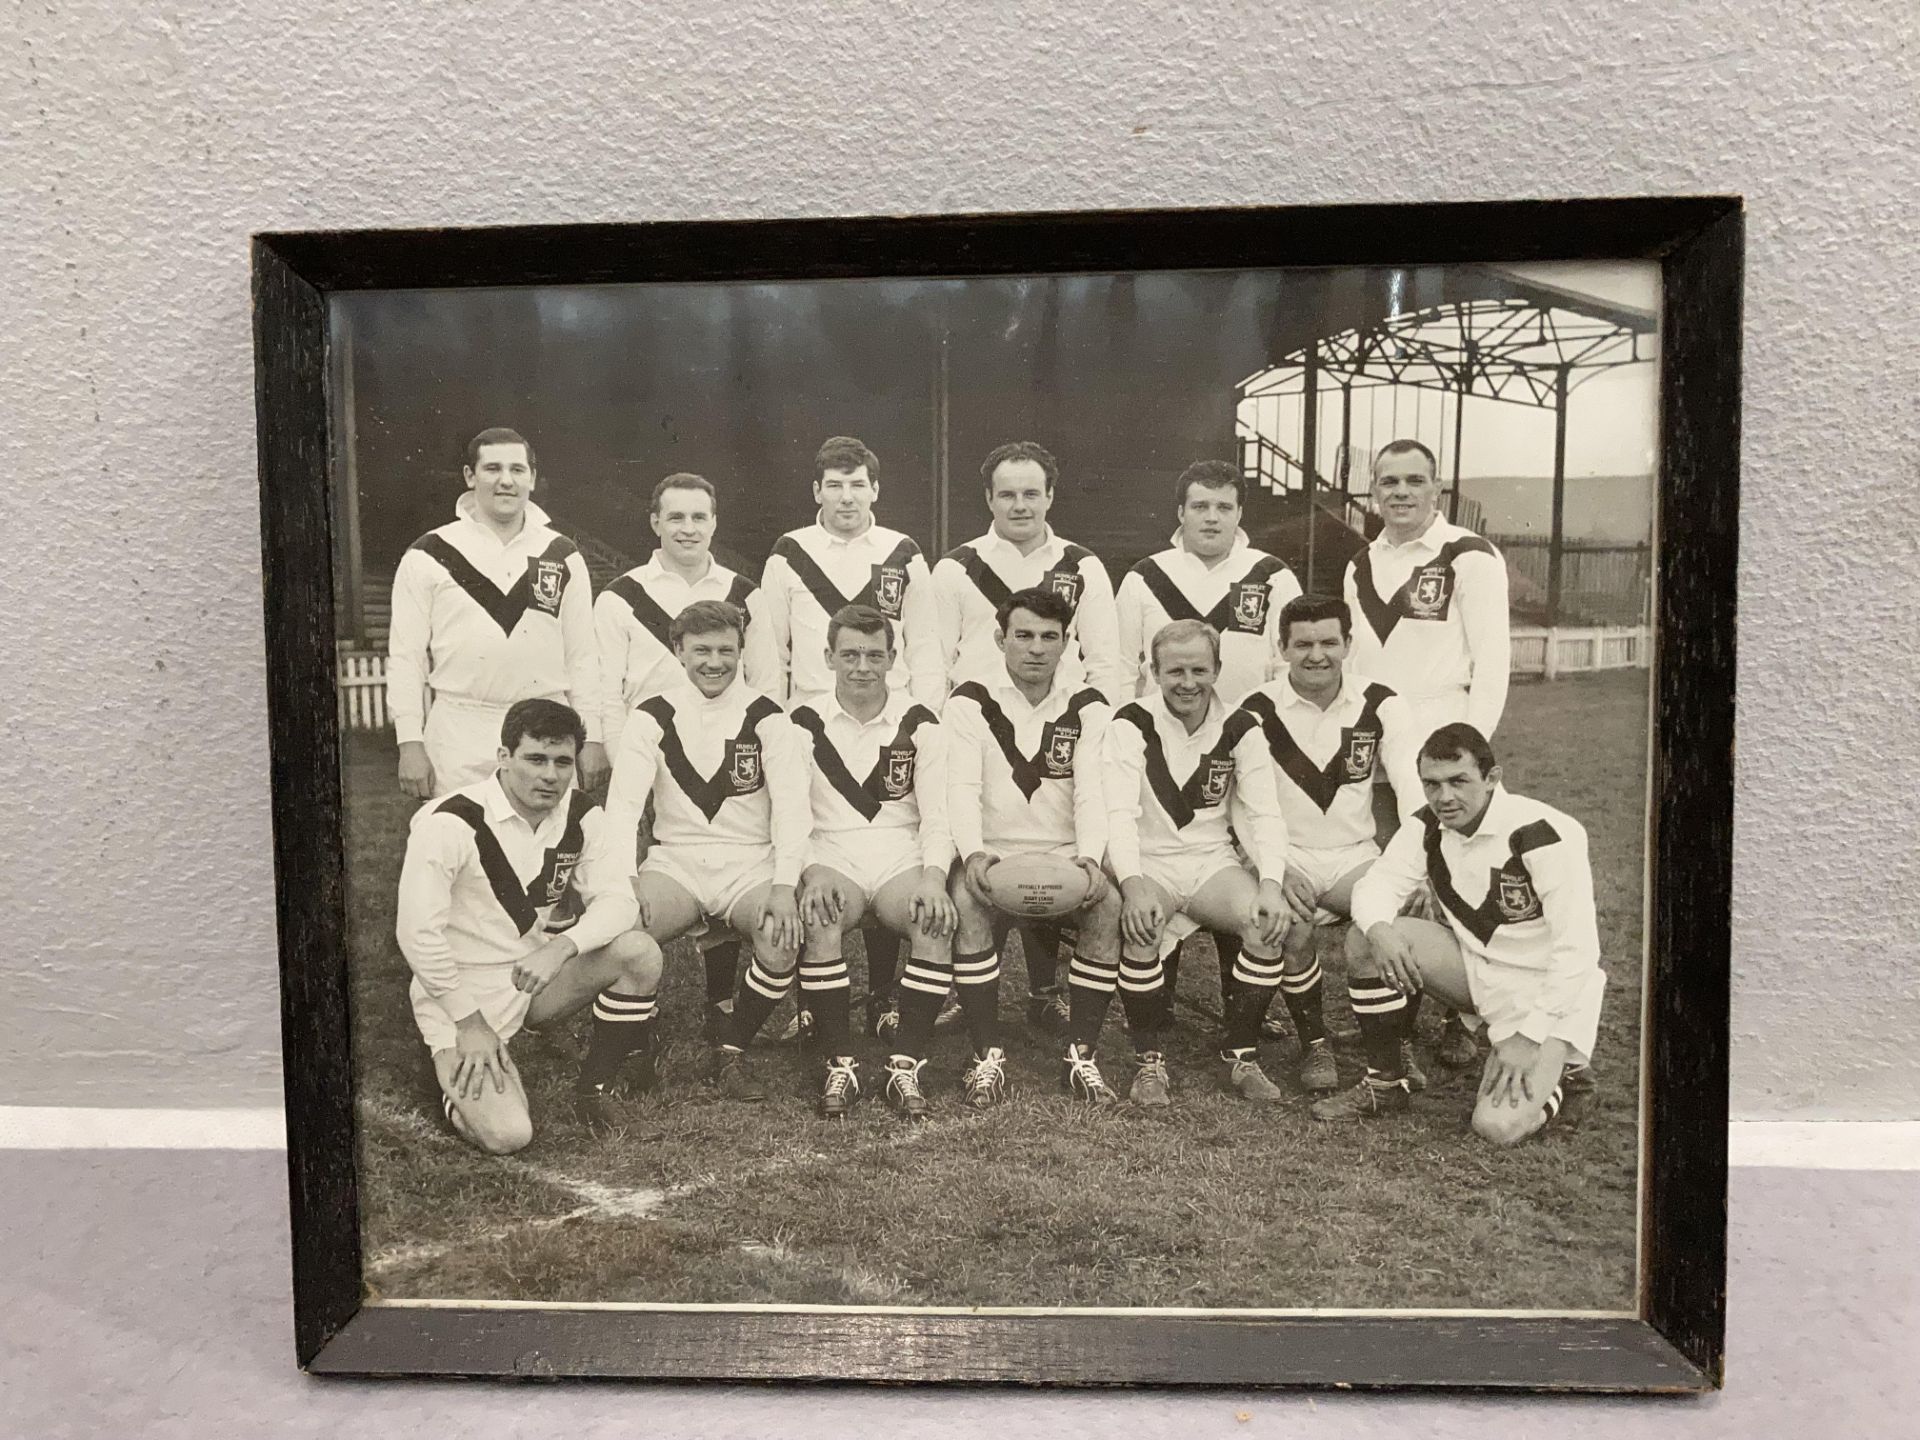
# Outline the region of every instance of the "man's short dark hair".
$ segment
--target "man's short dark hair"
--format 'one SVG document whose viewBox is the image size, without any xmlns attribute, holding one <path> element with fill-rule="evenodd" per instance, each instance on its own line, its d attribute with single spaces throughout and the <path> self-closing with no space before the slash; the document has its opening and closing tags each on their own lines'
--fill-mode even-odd
<svg viewBox="0 0 1920 1440">
<path fill-rule="evenodd" d="M 1041 619 L 1059 622 L 1064 633 L 1071 625 L 1074 617 L 1074 609 L 1066 599 L 1051 589 L 1035 587 L 1013 592 L 996 610 L 996 623 L 1003 635 L 1007 633 L 1012 613 L 1017 610 L 1023 610 Z"/>
<path fill-rule="evenodd" d="M 817 452 L 814 463 L 816 484 L 830 471 L 850 472 L 865 465 L 870 481 L 878 482 L 879 459 L 860 439 L 848 436 L 835 436 L 825 441 Z"/>
<path fill-rule="evenodd" d="M 1370 474 L 1376 475 L 1382 461 L 1394 455 L 1411 453 L 1420 455 L 1426 460 L 1431 474 L 1438 480 L 1438 463 L 1434 452 L 1417 439 L 1399 438 L 1390 441 L 1379 449 L 1374 457 Z"/>
<path fill-rule="evenodd" d="M 1442 762 L 1471 758 L 1483 778 L 1497 763 L 1493 749 L 1487 739 L 1473 726 L 1464 722 L 1455 722 L 1440 727 L 1431 733 L 1421 747 L 1418 759 Z"/>
<path fill-rule="evenodd" d="M 1245 506 L 1245 476 L 1235 464 L 1221 460 L 1202 460 L 1189 465 L 1176 480 L 1176 510 L 1187 504 L 1188 492 L 1196 485 L 1210 489 L 1231 487 L 1234 491 L 1236 504 Z"/>
<path fill-rule="evenodd" d="M 1352 632 L 1351 612 L 1344 599 L 1336 596 L 1313 593 L 1303 593 L 1292 598 L 1283 605 L 1278 618 L 1277 633 L 1280 646 L 1284 649 L 1289 639 L 1289 627 L 1295 623 L 1310 623 L 1333 619 L 1339 620 L 1342 639 L 1350 639 Z"/>
<path fill-rule="evenodd" d="M 503 720 L 500 745 L 510 754 L 515 753 L 521 740 L 527 738 L 550 743 L 572 738 L 576 758 L 586 742 L 586 730 L 581 716 L 568 705 L 550 699 L 532 698 L 518 701 L 509 708 Z"/>
<path fill-rule="evenodd" d="M 827 629 L 827 646 L 830 651 L 836 644 L 840 633 L 846 629 L 863 635 L 883 633 L 888 651 L 895 649 L 895 639 L 892 622 L 877 610 L 866 605 L 852 604 L 841 608 L 830 617 Z"/>
<path fill-rule="evenodd" d="M 513 429 L 505 427 L 491 427 L 481 431 L 469 441 L 466 450 L 466 467 L 471 469 L 477 466 L 480 449 L 484 446 L 500 444 L 518 444 L 525 448 L 529 470 L 537 473 L 537 464 L 533 447 L 523 436 Z"/>
<path fill-rule="evenodd" d="M 715 488 L 710 481 L 699 475 L 688 472 L 678 472 L 669 475 L 656 484 L 651 494 L 649 514 L 656 517 L 660 514 L 663 496 L 667 491 L 675 489 L 693 490 L 705 494 L 711 502 L 717 515 L 717 496 Z"/>
<path fill-rule="evenodd" d="M 689 605 L 669 622 L 669 646 L 677 651 L 683 639 L 690 635 L 715 633 L 724 630 L 732 630 L 738 643 L 744 643 L 745 617 L 739 608 L 725 601 L 703 600 Z"/>
<path fill-rule="evenodd" d="M 994 471 L 1002 464 L 1014 461 L 1030 461 L 1039 465 L 1044 472 L 1046 493 L 1053 493 L 1060 474 L 1058 462 L 1045 448 L 1033 441 L 1015 441 L 996 447 L 981 464 L 981 475 L 986 489 L 991 495 Z"/>
</svg>

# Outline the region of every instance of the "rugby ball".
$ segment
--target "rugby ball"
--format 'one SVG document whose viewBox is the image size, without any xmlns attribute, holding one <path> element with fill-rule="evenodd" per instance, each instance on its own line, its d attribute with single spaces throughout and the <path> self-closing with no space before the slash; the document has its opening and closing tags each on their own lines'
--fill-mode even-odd
<svg viewBox="0 0 1920 1440">
<path fill-rule="evenodd" d="M 1088 876 L 1070 857 L 1052 853 L 1015 854 L 996 861 L 985 871 L 984 888 L 997 906 L 1008 913 L 1038 917 L 1053 917 L 1070 913 L 1085 904 L 1092 885 Z"/>
</svg>

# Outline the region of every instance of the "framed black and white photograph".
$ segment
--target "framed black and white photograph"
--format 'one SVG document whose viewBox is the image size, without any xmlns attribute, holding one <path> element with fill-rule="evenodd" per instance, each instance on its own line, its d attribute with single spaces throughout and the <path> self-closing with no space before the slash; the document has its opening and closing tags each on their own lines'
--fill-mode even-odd
<svg viewBox="0 0 1920 1440">
<path fill-rule="evenodd" d="M 299 1362 L 314 1373 L 1527 1388 L 1689 1392 L 1721 1383 L 1741 217 L 1736 199 L 1671 199 L 260 235 L 254 250 L 261 481 Z"/>
</svg>

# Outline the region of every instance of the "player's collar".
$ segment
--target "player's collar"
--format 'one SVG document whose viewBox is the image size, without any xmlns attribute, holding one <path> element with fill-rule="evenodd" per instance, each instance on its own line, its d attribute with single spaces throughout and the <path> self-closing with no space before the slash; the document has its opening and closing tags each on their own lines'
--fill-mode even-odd
<svg viewBox="0 0 1920 1440">
<path fill-rule="evenodd" d="M 1420 535 L 1409 541 L 1397 543 L 1391 540 L 1388 531 L 1384 528 L 1371 544 L 1371 548 L 1380 551 L 1406 551 L 1423 546 L 1437 551 L 1449 540 L 1460 534 L 1466 533 L 1450 523 L 1437 508 L 1428 526 Z"/>
<path fill-rule="evenodd" d="M 523 512 L 523 527 L 509 544 L 524 538 L 532 529 L 549 527 L 551 519 L 540 506 L 529 498 Z M 457 521 L 466 521 L 491 535 L 493 531 L 475 514 L 473 502 L 473 491 L 469 489 L 462 492 L 455 502 L 454 517 Z"/>
<path fill-rule="evenodd" d="M 643 579 L 682 578 L 679 571 L 665 562 L 660 548 L 656 547 L 648 561 L 637 569 Z M 725 581 L 725 569 L 709 553 L 706 571 L 695 580 L 682 582 L 692 588 L 712 580 Z"/>
<path fill-rule="evenodd" d="M 1365 688 L 1363 683 L 1358 683 L 1351 665 L 1343 665 L 1339 689 L 1325 711 L 1293 686 L 1290 673 L 1283 673 L 1276 682 L 1282 697 L 1282 706 L 1295 705 L 1322 713 L 1328 713 L 1345 705 Z"/>
<path fill-rule="evenodd" d="M 1018 546 L 991 527 L 988 532 L 975 543 L 976 550 L 999 549 L 1017 558 L 1031 558 L 1035 556 L 1047 555 L 1050 560 L 1057 559 L 1065 543 L 1049 525 L 1043 525 L 1043 538 L 1039 546 L 1023 557 Z"/>
<path fill-rule="evenodd" d="M 1030 704 L 1023 693 L 1003 665 L 990 691 L 996 698 L 1003 701 L 1010 699 L 1016 701 L 1023 707 L 1036 713 L 1061 700 L 1067 694 L 1060 682 L 1060 677 L 1057 668 L 1049 692 L 1036 704 Z"/>
<path fill-rule="evenodd" d="M 1173 713 L 1165 695 L 1157 687 L 1146 696 L 1141 697 L 1139 701 L 1157 723 L 1173 734 L 1190 739 L 1198 738 L 1212 728 L 1224 723 L 1228 709 L 1217 690 L 1210 696 L 1208 709 L 1199 727 L 1189 734 L 1183 721 Z"/>
<path fill-rule="evenodd" d="M 887 699 L 881 710 L 871 720 L 863 721 L 855 716 L 842 705 L 836 691 L 830 691 L 819 701 L 815 703 L 823 721 L 829 723 L 837 717 L 846 719 L 856 727 L 864 727 L 898 720 L 905 708 L 902 692 L 889 686 Z"/>
<path fill-rule="evenodd" d="M 1227 552 L 1214 566 L 1232 561 L 1244 550 L 1250 548 L 1250 538 L 1242 527 L 1237 529 Z M 1181 532 L 1177 527 L 1170 537 L 1170 551 L 1203 566 L 1207 566 L 1208 562 L 1185 546 Z"/>
<path fill-rule="evenodd" d="M 1501 784 L 1497 784 L 1477 827 L 1471 835 L 1453 832 L 1462 841 L 1473 841 L 1489 836 L 1504 837 L 1525 822 L 1525 817 L 1519 813 L 1518 799 Z"/>
<path fill-rule="evenodd" d="M 530 824 L 513 805 L 504 788 L 497 767 L 490 776 L 476 787 L 476 796 L 490 825 L 503 824 L 515 819 L 528 826 L 536 836 L 542 835 L 558 817 L 563 817 L 567 812 L 573 787 L 569 786 L 545 820 L 536 825 Z"/>
<path fill-rule="evenodd" d="M 689 708 L 701 711 L 717 711 L 742 705 L 748 690 L 741 672 L 737 669 L 732 680 L 726 688 L 716 696 L 708 697 L 683 673 L 676 708 Z"/>
<path fill-rule="evenodd" d="M 860 534 L 850 537 L 843 536 L 827 528 L 820 516 L 816 511 L 815 529 L 820 543 L 848 548 L 870 544 L 875 542 L 880 526 L 870 511 L 867 526 Z"/>
</svg>

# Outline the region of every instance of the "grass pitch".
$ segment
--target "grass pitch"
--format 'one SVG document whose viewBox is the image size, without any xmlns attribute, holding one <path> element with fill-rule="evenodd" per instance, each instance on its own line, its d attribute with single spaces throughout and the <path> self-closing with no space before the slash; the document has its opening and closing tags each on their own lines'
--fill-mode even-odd
<svg viewBox="0 0 1920 1440">
<path fill-rule="evenodd" d="M 925 1075 L 934 1120 L 906 1128 L 877 1099 L 882 1048 L 857 1039 L 869 1098 L 832 1126 L 815 1118 L 816 1068 L 788 1046 L 759 1046 L 770 1102 L 749 1107 L 712 1099 L 699 1081 L 701 964 L 685 941 L 670 947 L 662 999 L 664 1093 L 630 1105 L 624 1133 L 596 1142 L 573 1120 L 567 1099 L 588 1022 L 583 1012 L 568 1035 L 513 1043 L 533 1108 L 536 1140 L 518 1156 L 494 1160 L 467 1149 L 440 1123 L 435 1085 L 406 1002 L 407 969 L 392 939 L 393 897 L 411 803 L 394 788 L 391 736 L 350 735 L 346 762 L 353 1020 L 366 1290 L 375 1297 L 840 1305 L 1631 1309 L 1634 1300 L 1647 673 L 1627 671 L 1514 687 L 1497 743 L 1510 787 L 1562 808 L 1589 827 L 1608 995 L 1595 1064 L 1603 1090 L 1584 1124 L 1499 1153 L 1466 1132 L 1478 1070 L 1449 1075 L 1429 1061 L 1438 1015 L 1423 1013 L 1419 1048 L 1433 1083 L 1408 1116 L 1341 1128 L 1314 1124 L 1303 1097 L 1258 1110 L 1219 1089 L 1217 968 L 1203 939 L 1185 960 L 1168 1056 L 1176 1091 L 1171 1113 L 1086 1112 L 1059 1092 L 1057 1044 L 1024 1028 L 1024 968 L 1010 957 L 1001 987 L 1014 1098 L 1002 1110 L 972 1116 L 957 1101 L 967 1045 L 958 1031 L 940 1035 Z M 1322 938 L 1328 1017 L 1346 1081 L 1363 1068 L 1335 929 Z M 1132 1058 L 1116 1000 L 1100 1052 L 1109 1080 L 1124 1093 Z M 1268 1073 L 1285 1086 L 1296 1050 L 1289 1038 L 1262 1047 Z M 864 972 L 856 941 L 849 949 L 858 1027 Z"/>
</svg>

